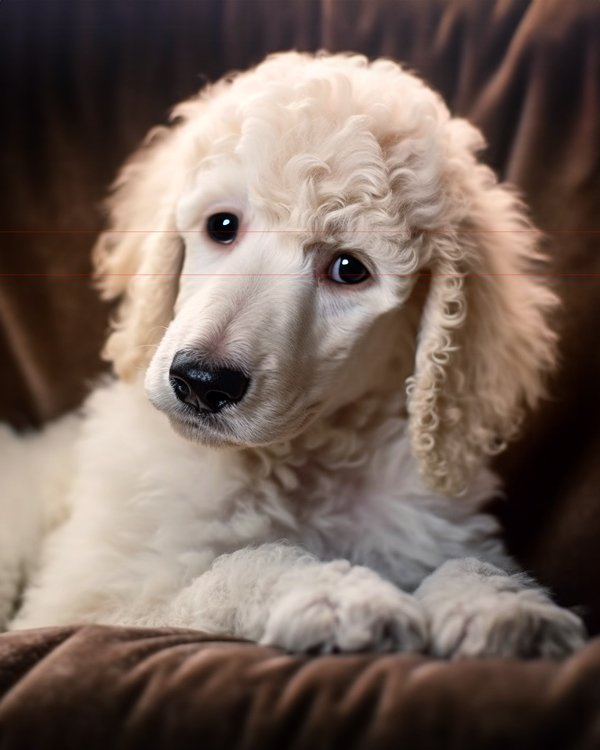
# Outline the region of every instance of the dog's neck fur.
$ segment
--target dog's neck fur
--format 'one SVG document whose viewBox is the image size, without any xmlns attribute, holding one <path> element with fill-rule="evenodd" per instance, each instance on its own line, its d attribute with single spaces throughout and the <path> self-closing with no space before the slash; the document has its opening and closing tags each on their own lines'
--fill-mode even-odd
<svg viewBox="0 0 600 750">
<path fill-rule="evenodd" d="M 252 469 L 246 476 L 255 478 L 258 484 L 268 483 L 282 495 L 291 499 L 300 493 L 315 497 L 316 486 L 322 484 L 329 489 L 340 483 L 340 477 L 362 477 L 362 482 L 369 473 L 365 471 L 365 466 L 375 465 L 375 455 L 385 446 L 401 438 L 406 428 L 406 396 L 402 390 L 395 393 L 369 393 L 354 403 L 348 404 L 317 420 L 306 430 L 292 439 L 264 447 L 243 449 L 240 453 L 244 466 Z"/>
</svg>

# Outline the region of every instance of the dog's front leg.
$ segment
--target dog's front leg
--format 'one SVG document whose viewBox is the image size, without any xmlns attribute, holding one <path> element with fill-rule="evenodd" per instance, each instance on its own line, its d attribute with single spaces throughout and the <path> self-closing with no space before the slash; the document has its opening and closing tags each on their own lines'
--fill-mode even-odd
<svg viewBox="0 0 600 750">
<path fill-rule="evenodd" d="M 568 655 L 583 644 L 585 636 L 584 624 L 575 614 L 554 604 L 543 589 L 524 573 L 510 575 L 493 565 L 471 558 L 447 561 L 425 580 L 414 594 L 421 603 L 429 618 L 432 654 L 443 657 L 502 657 L 507 656 L 530 657 L 538 656 L 557 657 Z"/>
<path fill-rule="evenodd" d="M 195 580 L 172 600 L 161 624 L 184 626 L 231 634 L 298 652 L 424 650 L 428 644 L 426 619 L 418 601 L 368 569 L 340 560 L 324 563 L 299 548 L 281 543 L 273 543 L 254 548 L 247 548 L 218 558 L 209 571 Z"/>
</svg>

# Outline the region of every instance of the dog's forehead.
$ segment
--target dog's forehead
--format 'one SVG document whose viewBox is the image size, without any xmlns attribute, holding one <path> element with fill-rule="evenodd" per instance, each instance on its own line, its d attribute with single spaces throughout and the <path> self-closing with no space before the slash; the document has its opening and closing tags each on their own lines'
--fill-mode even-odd
<svg viewBox="0 0 600 750">
<path fill-rule="evenodd" d="M 315 101 L 298 100 L 297 107 L 289 106 L 278 112 L 262 112 L 260 117 L 252 116 L 242 120 L 234 154 L 242 168 L 247 188 L 255 203 L 260 204 L 277 219 L 296 217 L 302 227 L 320 226 L 327 217 L 333 231 L 339 224 L 346 223 L 351 212 L 361 212 L 363 216 L 374 211 L 384 211 L 392 192 L 389 151 L 394 139 L 393 128 L 383 126 L 370 115 L 359 110 L 340 112 L 334 107 L 325 110 Z"/>
<path fill-rule="evenodd" d="M 348 70 L 345 61 L 340 61 L 341 69 L 323 72 L 318 65 L 305 77 L 294 70 L 287 81 L 282 68 L 274 75 L 260 77 L 255 71 L 242 76 L 229 87 L 221 88 L 198 118 L 198 130 L 190 123 L 202 146 L 195 149 L 201 156 L 199 172 L 216 171 L 215 178 L 198 180 L 213 185 L 208 192 L 228 184 L 249 203 L 272 224 L 331 235 L 339 231 L 364 232 L 414 229 L 402 195 L 410 193 L 412 204 L 424 204 L 439 199 L 434 190 L 426 187 L 436 183 L 439 160 L 435 154 L 441 141 L 439 127 L 449 116 L 438 97 L 413 76 L 390 64 L 385 70 Z M 402 189 L 407 176 L 415 183 L 426 182 L 416 191 Z M 426 172 L 421 180 L 420 162 L 425 162 Z"/>
</svg>

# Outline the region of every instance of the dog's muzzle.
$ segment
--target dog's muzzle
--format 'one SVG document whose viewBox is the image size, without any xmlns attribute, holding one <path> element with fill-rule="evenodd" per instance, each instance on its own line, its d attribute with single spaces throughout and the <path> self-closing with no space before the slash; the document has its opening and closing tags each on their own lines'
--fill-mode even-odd
<svg viewBox="0 0 600 750">
<path fill-rule="evenodd" d="M 190 356 L 189 352 L 180 351 L 175 356 L 172 362 L 169 373 L 170 383 L 176 396 L 180 401 L 189 405 L 199 412 L 206 412 L 217 413 L 227 406 L 239 403 L 245 395 L 250 381 L 246 375 L 239 370 L 220 367 L 213 367 Z"/>
</svg>

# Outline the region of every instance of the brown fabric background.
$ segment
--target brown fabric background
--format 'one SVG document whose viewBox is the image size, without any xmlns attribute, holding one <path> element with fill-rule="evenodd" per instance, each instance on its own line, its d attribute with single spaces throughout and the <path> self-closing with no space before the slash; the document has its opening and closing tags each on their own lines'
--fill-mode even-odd
<svg viewBox="0 0 600 750">
<path fill-rule="evenodd" d="M 16 0 L 0 3 L 0 415 L 20 428 L 38 425 L 78 405 L 102 367 L 98 355 L 109 315 L 91 289 L 89 251 L 102 222 L 100 203 L 119 165 L 151 126 L 164 120 L 170 106 L 228 70 L 256 64 L 267 52 L 290 48 L 352 50 L 401 59 L 442 92 L 454 112 L 468 117 L 483 129 L 490 145 L 483 157 L 504 177 L 521 186 L 537 224 L 546 232 L 554 283 L 564 302 L 561 369 L 553 383 L 551 399 L 531 418 L 524 436 L 497 463 L 506 481 L 508 500 L 497 505 L 512 550 L 565 604 L 582 606 L 591 632 L 600 633 L 600 346 L 600 199 L 600 2 L 596 0 Z M 202 747 L 600 747 L 600 654 L 598 641 L 562 667 L 546 663 L 443 665 L 403 656 L 302 660 L 246 645 L 206 643 L 199 634 L 137 633 L 127 630 L 87 629 L 0 636 L 0 680 L 8 694 L 0 704 L 0 747 L 71 747 L 94 746 L 89 738 L 121 737 L 118 747 L 193 747 L 204 736 Z"/>
</svg>

